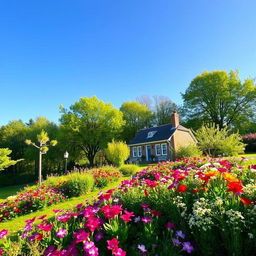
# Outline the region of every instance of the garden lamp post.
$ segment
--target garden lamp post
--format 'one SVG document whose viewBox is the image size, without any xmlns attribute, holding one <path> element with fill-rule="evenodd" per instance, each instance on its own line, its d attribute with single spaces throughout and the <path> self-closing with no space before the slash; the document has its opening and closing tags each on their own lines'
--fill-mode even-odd
<svg viewBox="0 0 256 256">
<path fill-rule="evenodd" d="M 32 141 L 27 139 L 25 142 L 27 145 L 31 145 L 38 149 L 39 151 L 39 166 L 38 177 L 39 185 L 41 185 L 42 181 L 42 155 L 47 153 L 48 149 L 49 150 L 48 146 L 54 146 L 58 143 L 57 142 L 56 140 L 51 140 L 49 144 L 46 143 L 50 140 L 49 139 L 48 134 L 43 129 L 40 134 L 37 135 L 37 138 L 39 143 L 38 145 L 33 142 Z"/>
<path fill-rule="evenodd" d="M 64 154 L 65 164 L 65 174 L 67 171 L 67 162 L 69 155 L 70 154 L 66 151 Z"/>
</svg>

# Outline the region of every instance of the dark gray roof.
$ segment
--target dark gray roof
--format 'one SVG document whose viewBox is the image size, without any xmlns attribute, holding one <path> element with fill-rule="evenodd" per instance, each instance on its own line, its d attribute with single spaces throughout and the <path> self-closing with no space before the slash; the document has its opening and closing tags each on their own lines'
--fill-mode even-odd
<svg viewBox="0 0 256 256">
<path fill-rule="evenodd" d="M 156 127 L 154 127 L 146 129 L 139 130 L 136 135 L 134 139 L 130 141 L 129 145 L 134 144 L 138 144 L 150 142 L 165 140 L 169 139 L 175 131 L 177 129 L 170 124 L 165 124 L 167 125 L 163 125 Z M 147 139 L 149 131 L 150 132 L 154 132 L 152 131 L 156 131 L 156 132 L 153 137 Z"/>
</svg>

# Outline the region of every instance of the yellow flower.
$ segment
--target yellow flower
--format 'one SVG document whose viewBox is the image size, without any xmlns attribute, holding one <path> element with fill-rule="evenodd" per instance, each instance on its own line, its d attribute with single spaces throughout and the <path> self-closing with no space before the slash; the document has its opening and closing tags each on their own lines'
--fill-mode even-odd
<svg viewBox="0 0 256 256">
<path fill-rule="evenodd" d="M 225 172 L 221 174 L 223 175 L 222 176 L 226 181 L 231 182 L 239 182 L 239 179 L 238 179 L 233 175 L 229 173 Z"/>
</svg>

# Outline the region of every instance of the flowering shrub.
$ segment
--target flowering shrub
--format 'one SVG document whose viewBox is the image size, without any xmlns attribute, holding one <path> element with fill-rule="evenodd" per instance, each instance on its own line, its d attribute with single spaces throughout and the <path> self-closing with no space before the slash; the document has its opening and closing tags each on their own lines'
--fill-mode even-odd
<svg viewBox="0 0 256 256">
<path fill-rule="evenodd" d="M 123 181 L 121 186 L 116 189 L 109 190 L 103 194 L 101 192 L 93 204 L 81 203 L 71 211 L 55 210 L 56 215 L 54 219 L 49 219 L 45 216 L 37 218 L 41 223 L 35 222 L 36 218 L 30 219 L 19 233 L 18 242 L 3 238 L 3 255 L 9 255 L 9 251 L 19 250 L 19 255 L 36 255 L 35 250 L 38 250 L 38 255 L 52 256 L 57 255 L 135 255 L 148 255 L 152 256 L 183 255 L 191 254 L 196 255 L 254 255 L 256 250 L 255 238 L 256 234 L 256 208 L 255 204 L 256 198 L 256 166 L 242 167 L 235 162 L 220 159 L 195 158 L 176 161 L 175 163 L 163 163 L 149 167 L 136 174 L 132 179 Z"/>
</svg>

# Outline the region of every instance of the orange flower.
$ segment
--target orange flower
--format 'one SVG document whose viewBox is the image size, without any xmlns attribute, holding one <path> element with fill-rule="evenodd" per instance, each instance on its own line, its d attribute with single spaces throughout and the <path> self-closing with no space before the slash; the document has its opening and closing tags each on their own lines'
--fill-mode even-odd
<svg viewBox="0 0 256 256">
<path fill-rule="evenodd" d="M 221 174 L 223 175 L 222 176 L 226 181 L 231 182 L 240 182 L 239 179 L 236 178 L 236 177 L 229 173 L 225 172 Z"/>
<path fill-rule="evenodd" d="M 210 171 L 206 173 L 205 172 L 205 176 L 206 176 L 210 177 L 219 175 L 220 172 L 217 170 L 214 170 Z"/>
</svg>

